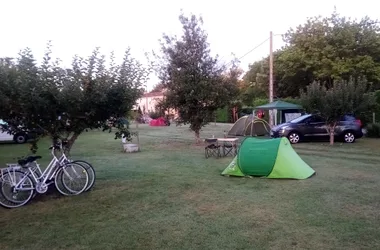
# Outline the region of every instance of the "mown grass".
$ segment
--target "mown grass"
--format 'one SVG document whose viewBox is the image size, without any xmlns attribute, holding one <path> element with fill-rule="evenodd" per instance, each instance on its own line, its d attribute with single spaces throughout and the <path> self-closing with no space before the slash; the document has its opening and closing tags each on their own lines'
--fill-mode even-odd
<svg viewBox="0 0 380 250">
<path fill-rule="evenodd" d="M 326 143 L 304 143 L 293 146 L 301 156 L 318 174 L 307 180 L 280 180 L 256 178 L 242 178 L 224 177 L 220 174 L 233 158 L 205 159 L 203 147 L 194 145 L 193 135 L 186 126 L 155 127 L 139 126 L 142 152 L 134 154 L 122 154 L 120 142 L 114 140 L 111 134 L 96 131 L 83 134 L 73 148 L 72 156 L 92 162 L 97 172 L 97 180 L 93 191 L 74 197 L 62 197 L 55 194 L 46 195 L 21 208 L 10 210 L 0 208 L 0 249 L 293 249 L 380 249 L 380 140 L 361 139 L 354 144 L 336 144 L 333 148 Z M 0 164 L 14 161 L 15 157 L 28 154 L 28 145 L 5 145 L 0 145 Z M 202 131 L 202 137 L 223 136 L 223 132 L 231 125 L 211 124 Z M 41 165 L 49 160 L 48 140 L 40 143 Z"/>
</svg>

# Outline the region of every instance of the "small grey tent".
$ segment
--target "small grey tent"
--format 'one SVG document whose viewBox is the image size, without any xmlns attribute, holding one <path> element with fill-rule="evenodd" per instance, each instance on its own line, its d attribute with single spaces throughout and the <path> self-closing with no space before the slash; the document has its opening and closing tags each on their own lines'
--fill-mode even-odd
<svg viewBox="0 0 380 250">
<path fill-rule="evenodd" d="M 247 115 L 242 117 L 238 119 L 229 131 L 227 136 L 260 136 L 269 135 L 270 133 L 270 125 L 264 120 L 257 117 L 254 117 L 252 113 L 251 115 Z"/>
</svg>

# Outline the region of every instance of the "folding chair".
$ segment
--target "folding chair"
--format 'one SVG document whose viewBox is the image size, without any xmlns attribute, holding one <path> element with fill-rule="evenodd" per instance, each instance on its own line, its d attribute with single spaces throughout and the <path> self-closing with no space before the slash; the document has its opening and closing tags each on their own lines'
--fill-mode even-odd
<svg viewBox="0 0 380 250">
<path fill-rule="evenodd" d="M 233 145 L 233 144 L 229 142 L 225 142 L 223 145 L 223 156 L 229 156 L 227 155 L 234 156 L 236 155 L 236 146 Z"/>
<path fill-rule="evenodd" d="M 212 156 L 215 156 L 217 158 L 221 157 L 220 146 L 219 144 L 218 146 L 218 141 L 215 137 L 215 139 L 205 139 L 205 141 L 207 144 L 205 148 L 205 157 L 208 158 Z"/>
</svg>

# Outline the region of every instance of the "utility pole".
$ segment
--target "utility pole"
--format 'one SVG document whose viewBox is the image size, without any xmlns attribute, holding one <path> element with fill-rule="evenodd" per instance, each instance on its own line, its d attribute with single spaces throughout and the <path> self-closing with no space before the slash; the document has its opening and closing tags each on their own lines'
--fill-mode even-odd
<svg viewBox="0 0 380 250">
<path fill-rule="evenodd" d="M 273 102 L 273 34 L 271 30 L 270 32 L 270 45 L 269 64 L 269 101 L 270 103 Z M 274 125 L 273 120 L 273 110 L 270 110 L 269 113 L 269 122 L 270 126 L 272 126 Z"/>
</svg>

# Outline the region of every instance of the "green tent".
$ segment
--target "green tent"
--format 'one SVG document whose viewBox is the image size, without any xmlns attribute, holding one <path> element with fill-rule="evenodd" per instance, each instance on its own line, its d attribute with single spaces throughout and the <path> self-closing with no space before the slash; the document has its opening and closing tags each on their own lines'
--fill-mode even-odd
<svg viewBox="0 0 380 250">
<path fill-rule="evenodd" d="M 294 150 L 286 137 L 272 139 L 258 139 L 251 137 L 246 137 L 243 141 L 240 147 L 238 154 L 229 165 L 222 173 L 222 175 L 235 176 L 253 176 L 271 178 L 273 178 L 307 179 L 316 173 L 308 164 L 304 162 Z"/>
</svg>

